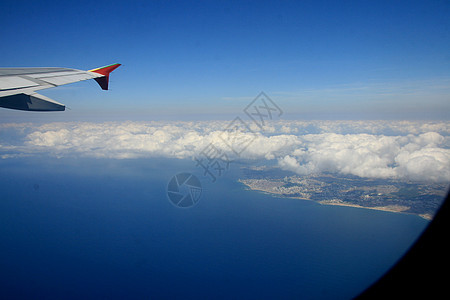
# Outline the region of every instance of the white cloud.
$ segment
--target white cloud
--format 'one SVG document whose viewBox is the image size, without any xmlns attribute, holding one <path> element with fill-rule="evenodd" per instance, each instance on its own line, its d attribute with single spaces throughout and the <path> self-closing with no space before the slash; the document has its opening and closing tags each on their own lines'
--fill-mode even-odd
<svg viewBox="0 0 450 300">
<path fill-rule="evenodd" d="M 261 133 L 258 128 L 252 127 L 252 132 L 244 130 L 234 132 L 234 140 L 225 130 L 230 122 L 216 121 L 204 121 L 202 122 L 117 122 L 95 123 L 52 123 L 38 126 L 31 124 L 0 124 L 0 157 L 6 159 L 16 156 L 37 153 L 48 153 L 59 157 L 70 156 L 80 156 L 114 158 L 165 157 L 190 159 L 198 155 L 210 144 L 230 156 L 235 156 L 229 146 L 231 140 L 236 145 L 242 144 L 246 148 L 240 155 L 241 159 L 256 160 L 275 160 L 280 168 L 302 174 L 325 172 L 336 172 L 372 178 L 393 178 L 419 180 L 450 181 L 450 122 L 370 121 L 281 121 L 273 122 Z"/>
<path fill-rule="evenodd" d="M 351 134 L 347 135 L 327 133 L 323 134 L 307 135 L 299 138 L 304 140 L 305 149 L 297 149 L 289 155 L 279 158 L 278 163 L 281 168 L 295 172 L 299 174 L 327 172 L 336 172 L 372 178 L 399 178 L 417 180 L 450 181 L 450 149 L 444 147 L 445 138 L 437 133 L 430 132 L 416 136 L 412 135 L 404 136 L 393 136 L 358 134 Z"/>
</svg>

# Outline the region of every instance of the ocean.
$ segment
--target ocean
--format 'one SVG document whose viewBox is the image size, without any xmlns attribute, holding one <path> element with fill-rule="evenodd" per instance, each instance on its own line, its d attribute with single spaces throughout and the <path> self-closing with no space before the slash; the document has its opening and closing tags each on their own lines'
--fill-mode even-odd
<svg viewBox="0 0 450 300">
<path fill-rule="evenodd" d="M 127 159 L 51 158 L 44 156 L 0 159 L 0 294 L 12 298 L 78 299 L 83 298 L 174 299 L 178 298 L 297 299 L 348 299 L 356 296 L 389 269 L 413 243 L 429 222 L 418 216 L 357 208 L 321 205 L 310 201 L 282 198 L 248 190 L 238 182 L 239 169 L 237 165 L 213 182 L 191 160 L 163 159 Z M 189 208 L 178 208 L 171 203 L 167 193 L 168 184 L 172 177 L 182 172 L 192 173 L 201 181 L 202 189 L 198 204 Z"/>
</svg>

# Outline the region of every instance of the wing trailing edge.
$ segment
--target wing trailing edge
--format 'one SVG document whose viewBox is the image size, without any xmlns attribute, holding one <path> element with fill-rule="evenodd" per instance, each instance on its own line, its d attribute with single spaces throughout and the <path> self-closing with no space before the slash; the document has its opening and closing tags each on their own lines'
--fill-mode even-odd
<svg viewBox="0 0 450 300">
<path fill-rule="evenodd" d="M 2 96 L 0 103 L 0 107 L 19 110 L 32 111 L 65 111 L 65 105 L 57 102 L 45 96 L 36 93 L 30 94 L 26 94 L 22 93 L 3 97 Z"/>
</svg>

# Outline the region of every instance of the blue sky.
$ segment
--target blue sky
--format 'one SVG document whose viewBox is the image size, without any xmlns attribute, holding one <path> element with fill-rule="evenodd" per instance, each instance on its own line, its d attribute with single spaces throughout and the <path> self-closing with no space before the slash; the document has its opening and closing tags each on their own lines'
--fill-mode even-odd
<svg viewBox="0 0 450 300">
<path fill-rule="evenodd" d="M 0 5 L 0 35 L 2 39 L 0 67 L 27 66 L 31 67 L 54 66 L 87 69 L 118 62 L 124 65 L 113 73 L 110 92 L 102 92 L 94 82 L 83 82 L 41 92 L 73 109 L 63 117 L 89 114 L 96 117 L 123 118 L 139 115 L 144 118 L 165 115 L 177 118 L 187 114 L 213 118 L 221 114 L 237 114 L 261 91 L 265 91 L 289 114 L 306 118 L 388 118 L 401 119 L 406 118 L 447 119 L 450 106 L 450 4 L 445 1 L 320 1 L 223 1 L 219 2 L 133 1 L 46 1 L 3 1 Z M 0 117 L 7 118 L 13 114 L 8 110 L 0 110 Z M 29 113 L 14 112 L 14 116 L 30 117 Z M 62 117 L 51 115 L 50 120 Z"/>
</svg>

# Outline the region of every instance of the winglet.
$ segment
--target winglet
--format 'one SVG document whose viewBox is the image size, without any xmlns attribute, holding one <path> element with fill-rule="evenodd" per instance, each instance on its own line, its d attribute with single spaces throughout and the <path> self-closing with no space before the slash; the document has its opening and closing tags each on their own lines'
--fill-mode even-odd
<svg viewBox="0 0 450 300">
<path fill-rule="evenodd" d="M 88 71 L 91 72 L 96 73 L 104 76 L 100 77 L 94 78 L 103 90 L 108 90 L 109 76 L 110 73 L 121 65 L 122 64 L 114 64 L 90 70 Z"/>
</svg>

